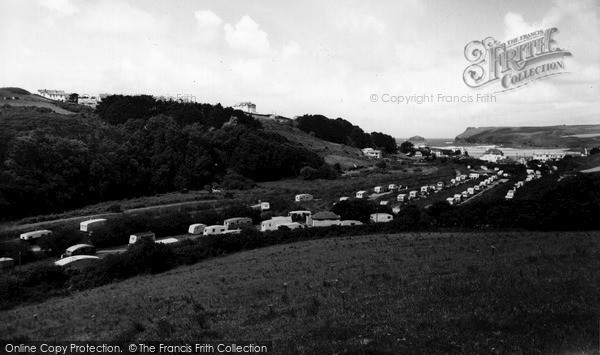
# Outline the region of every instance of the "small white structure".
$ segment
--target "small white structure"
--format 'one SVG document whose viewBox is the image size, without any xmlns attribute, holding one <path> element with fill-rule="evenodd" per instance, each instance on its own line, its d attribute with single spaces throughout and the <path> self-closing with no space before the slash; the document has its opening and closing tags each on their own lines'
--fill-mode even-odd
<svg viewBox="0 0 600 355">
<path fill-rule="evenodd" d="M 313 199 L 313 195 L 309 194 L 299 194 L 295 196 L 295 202 L 301 202 L 312 201 Z"/>
<path fill-rule="evenodd" d="M 463 199 L 465 199 L 469 197 L 469 193 L 467 191 L 463 191 L 461 194 Z"/>
<path fill-rule="evenodd" d="M 420 191 L 422 193 L 427 193 L 429 188 L 426 184 L 425 186 L 421 186 Z"/>
<path fill-rule="evenodd" d="M 409 198 L 412 199 L 417 197 L 418 191 L 414 190 L 412 191 L 410 191 L 409 194 Z"/>
<path fill-rule="evenodd" d="M 80 223 L 80 231 L 85 232 L 91 232 L 96 228 L 105 224 L 106 220 L 107 219 L 93 219 L 85 221 L 84 221 Z"/>
<path fill-rule="evenodd" d="M 490 148 L 492 149 L 489 149 L 481 156 L 478 159 L 486 161 L 493 163 L 496 163 L 501 160 L 505 159 L 504 154 L 501 150 L 494 148 Z"/>
<path fill-rule="evenodd" d="M 270 203 L 268 202 L 261 202 L 259 203 L 251 206 L 252 209 L 262 210 L 260 211 L 270 210 Z"/>
<path fill-rule="evenodd" d="M 304 224 L 296 222 L 290 222 L 286 223 L 278 224 L 276 229 L 280 229 L 282 227 L 286 227 L 290 229 L 290 230 L 297 229 L 306 228 L 308 227 Z"/>
<path fill-rule="evenodd" d="M 0 269 L 9 268 L 14 266 L 14 259 L 7 257 L 0 257 Z"/>
<path fill-rule="evenodd" d="M 407 201 L 407 194 L 399 194 L 397 197 L 397 201 L 399 202 L 403 202 Z"/>
<path fill-rule="evenodd" d="M 78 255 L 76 256 L 72 256 L 63 258 L 55 262 L 55 265 L 63 267 L 68 265 L 71 266 L 75 266 L 75 264 L 78 264 L 78 266 L 81 266 L 89 264 L 90 262 L 94 262 L 99 260 L 99 257 L 90 255 Z"/>
<path fill-rule="evenodd" d="M 447 203 L 451 205 L 453 205 L 455 200 L 454 198 L 450 197 L 446 199 Z"/>
<path fill-rule="evenodd" d="M 460 203 L 462 199 L 462 195 L 460 194 L 456 194 L 455 193 L 454 198 L 455 203 Z"/>
<path fill-rule="evenodd" d="M 268 220 L 262 221 L 261 224 L 261 231 L 270 231 L 277 230 L 278 226 L 283 224 L 292 223 L 292 218 L 289 216 L 275 216 Z"/>
<path fill-rule="evenodd" d="M 344 221 L 340 221 L 339 224 L 341 226 L 350 226 L 363 225 L 363 223 L 359 221 L 355 220 L 342 220 Z"/>
<path fill-rule="evenodd" d="M 212 225 L 204 228 L 203 233 L 204 236 L 221 234 L 226 231 L 227 231 L 227 227 L 224 225 Z"/>
<path fill-rule="evenodd" d="M 221 233 L 222 234 L 239 234 L 241 233 L 241 229 L 230 229 L 228 230 L 227 230 Z"/>
<path fill-rule="evenodd" d="M 442 189 L 444 187 L 444 183 L 441 181 L 439 182 L 437 182 L 436 187 L 437 185 L 437 189 Z"/>
<path fill-rule="evenodd" d="M 381 186 L 377 186 L 374 188 L 374 192 L 377 193 L 381 193 L 385 192 L 385 187 Z"/>
<path fill-rule="evenodd" d="M 323 212 L 319 212 L 311 216 L 307 217 L 307 225 L 310 227 L 323 227 L 327 226 L 338 225 L 340 221 L 340 217 L 334 213 L 329 211 L 325 211 Z"/>
<path fill-rule="evenodd" d="M 506 199 L 512 199 L 514 196 L 514 192 L 513 190 L 509 190 L 506 195 L 505 198 Z"/>
<path fill-rule="evenodd" d="M 89 244 L 78 244 L 71 246 L 65 250 L 65 252 L 62 257 L 68 257 L 78 255 L 91 255 L 95 254 L 96 250 L 95 247 Z"/>
<path fill-rule="evenodd" d="M 174 238 L 163 238 L 165 239 L 160 239 L 155 241 L 155 243 L 162 244 L 171 244 L 178 243 L 179 241 L 178 239 Z"/>
<path fill-rule="evenodd" d="M 341 197 L 340 196 L 339 201 L 344 201 L 349 200 L 349 197 Z"/>
<path fill-rule="evenodd" d="M 380 201 L 380 205 L 388 205 L 388 202 L 390 202 L 386 200 L 384 201 Z"/>
<path fill-rule="evenodd" d="M 383 213 L 375 213 L 370 215 L 370 221 L 376 223 L 384 223 L 389 222 L 393 220 L 393 216 L 391 214 Z"/>
<path fill-rule="evenodd" d="M 49 230 L 35 230 L 37 231 L 33 231 L 20 234 L 20 239 L 23 240 L 33 240 L 43 237 L 41 236 L 50 235 L 52 232 Z"/>
<path fill-rule="evenodd" d="M 475 191 L 480 191 L 480 185 L 476 185 L 473 187 Z"/>
<path fill-rule="evenodd" d="M 399 187 L 395 184 L 389 184 L 388 187 L 389 190 L 392 191 L 399 189 L 397 188 Z"/>
<path fill-rule="evenodd" d="M 206 224 L 198 223 L 194 224 L 191 224 L 188 229 L 188 233 L 191 234 L 202 234 L 206 226 Z"/>
<path fill-rule="evenodd" d="M 149 239 L 153 241 L 153 243 L 156 239 L 155 233 L 151 232 L 144 232 L 142 233 L 138 233 L 130 235 L 129 242 L 130 245 L 135 243 L 143 239 Z"/>
<path fill-rule="evenodd" d="M 481 176 L 477 173 L 470 173 L 469 175 L 469 179 L 477 179 Z"/>
<path fill-rule="evenodd" d="M 239 229 L 243 227 L 250 227 L 254 224 L 253 223 L 252 219 L 247 217 L 234 217 L 236 218 L 231 218 L 224 220 L 223 226 L 224 224 L 226 226 L 228 230 Z"/>
<path fill-rule="evenodd" d="M 469 187 L 467 190 L 468 194 L 473 195 L 475 193 L 475 189 L 473 187 Z"/>
<path fill-rule="evenodd" d="M 372 148 L 366 148 L 362 149 L 362 151 L 365 156 L 369 158 L 374 158 L 379 159 L 382 157 L 382 153 L 381 150 L 376 150 Z"/>
<path fill-rule="evenodd" d="M 361 199 L 365 197 L 366 197 L 367 193 L 367 191 L 358 191 L 356 194 L 356 198 L 361 198 Z"/>
<path fill-rule="evenodd" d="M 451 179 L 450 181 L 452 185 L 456 184 L 457 180 L 456 182 L 456 179 Z"/>
<path fill-rule="evenodd" d="M 295 222 L 306 223 L 308 217 L 312 216 L 312 211 L 302 210 L 294 210 L 296 211 L 292 211 L 288 212 L 288 218 L 289 216 L 291 222 Z"/>
</svg>

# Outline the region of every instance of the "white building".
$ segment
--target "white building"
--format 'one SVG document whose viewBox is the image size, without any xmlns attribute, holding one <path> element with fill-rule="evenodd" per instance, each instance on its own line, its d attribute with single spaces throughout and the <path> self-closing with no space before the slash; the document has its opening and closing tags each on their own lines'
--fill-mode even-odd
<svg viewBox="0 0 600 355">
<path fill-rule="evenodd" d="M 52 100 L 66 102 L 68 99 L 69 94 L 65 93 L 63 90 L 52 90 L 40 89 L 38 91 L 40 95 L 41 96 Z"/>
<path fill-rule="evenodd" d="M 486 161 L 493 163 L 497 163 L 500 159 L 501 160 L 505 159 L 504 153 L 500 150 L 495 148 L 490 148 L 492 149 L 489 149 L 481 156 L 478 159 Z"/>
<path fill-rule="evenodd" d="M 374 158 L 379 159 L 382 157 L 382 153 L 381 150 L 376 150 L 372 148 L 363 148 L 362 151 L 364 155 L 370 158 Z"/>
<path fill-rule="evenodd" d="M 383 213 L 375 213 L 370 215 L 370 221 L 376 223 L 382 223 L 389 222 L 393 220 L 393 216 L 391 214 Z"/>
<path fill-rule="evenodd" d="M 295 196 L 295 202 L 302 202 L 309 201 L 313 200 L 313 196 L 310 194 L 299 194 Z"/>
</svg>

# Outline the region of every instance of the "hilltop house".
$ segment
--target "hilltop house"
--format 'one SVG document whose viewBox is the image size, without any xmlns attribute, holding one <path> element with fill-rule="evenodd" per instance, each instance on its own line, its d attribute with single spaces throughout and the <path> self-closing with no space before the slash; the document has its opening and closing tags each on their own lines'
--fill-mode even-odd
<svg viewBox="0 0 600 355">
<path fill-rule="evenodd" d="M 379 159 L 382 157 L 382 153 L 381 150 L 376 150 L 372 148 L 363 148 L 362 151 L 364 155 L 370 158 L 374 158 Z"/>
<path fill-rule="evenodd" d="M 55 90 L 39 89 L 38 91 L 40 95 L 41 96 L 52 100 L 66 102 L 69 96 L 64 90 Z"/>
<path fill-rule="evenodd" d="M 496 163 L 500 160 L 506 159 L 505 158 L 504 153 L 500 150 L 496 148 L 492 148 L 487 150 L 486 150 L 483 155 L 478 158 L 478 159 L 494 163 Z"/>
</svg>

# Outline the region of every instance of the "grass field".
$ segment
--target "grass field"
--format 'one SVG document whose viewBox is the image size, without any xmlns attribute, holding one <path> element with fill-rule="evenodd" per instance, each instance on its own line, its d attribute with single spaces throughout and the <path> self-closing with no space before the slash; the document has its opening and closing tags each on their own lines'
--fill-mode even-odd
<svg viewBox="0 0 600 355">
<path fill-rule="evenodd" d="M 182 340 L 186 341 L 223 340 L 273 340 L 276 353 L 327 353 L 376 351 L 394 353 L 502 353 L 513 352 L 536 353 L 593 353 L 598 351 L 600 282 L 600 232 L 568 233 L 477 233 L 376 235 L 319 240 L 278 246 L 240 253 L 173 270 L 163 274 L 142 276 L 38 304 L 24 306 L 0 313 L 0 338 L 24 340 Z"/>
</svg>

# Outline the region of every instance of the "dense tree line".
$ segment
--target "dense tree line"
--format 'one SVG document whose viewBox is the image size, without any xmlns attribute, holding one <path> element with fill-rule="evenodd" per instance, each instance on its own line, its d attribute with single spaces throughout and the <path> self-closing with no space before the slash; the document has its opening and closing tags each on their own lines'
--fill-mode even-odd
<svg viewBox="0 0 600 355">
<path fill-rule="evenodd" d="M 299 129 L 307 133 L 313 134 L 318 138 L 335 143 L 343 144 L 354 147 L 363 148 L 369 147 L 382 149 L 389 153 L 395 153 L 397 149 L 396 141 L 393 137 L 379 132 L 366 133 L 359 127 L 341 118 L 331 119 L 321 115 L 304 115 L 296 118 L 296 124 Z"/>
<path fill-rule="evenodd" d="M 260 130 L 260 123 L 238 111 L 218 106 L 157 101 L 150 97 L 111 97 L 99 105 L 99 115 L 86 113 L 67 116 L 33 108 L 0 108 L 0 194 L 0 216 L 11 217 L 56 212 L 97 202 L 166 192 L 181 189 L 201 189 L 207 184 L 221 181 L 225 175 L 237 174 L 243 177 L 244 185 L 252 185 L 254 181 L 274 180 L 297 176 L 302 168 L 307 166 L 317 169 L 325 163 L 317 154 L 289 141 L 280 135 Z M 128 106 L 122 114 L 120 106 Z"/>
</svg>

